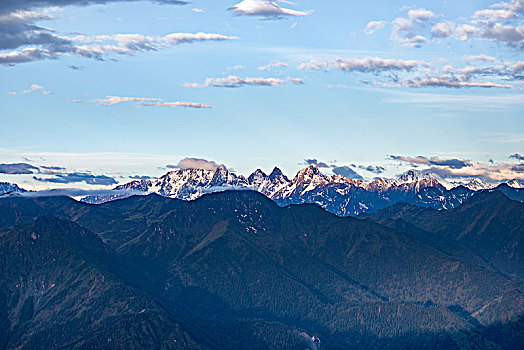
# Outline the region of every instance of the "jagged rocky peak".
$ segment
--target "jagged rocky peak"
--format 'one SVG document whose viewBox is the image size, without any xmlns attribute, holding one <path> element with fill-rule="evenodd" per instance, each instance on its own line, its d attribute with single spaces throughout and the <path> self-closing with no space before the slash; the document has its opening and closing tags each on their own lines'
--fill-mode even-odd
<svg viewBox="0 0 524 350">
<path fill-rule="evenodd" d="M 278 167 L 274 167 L 274 168 L 271 173 L 270 172 L 269 178 L 272 183 L 278 182 L 282 183 L 283 182 L 289 182 L 289 180 L 286 175 L 284 175 L 282 171 Z"/>
<path fill-rule="evenodd" d="M 320 172 L 319 168 L 315 165 L 314 164 L 310 164 L 305 168 L 299 171 L 296 175 L 293 181 L 296 182 L 303 183 L 307 183 L 315 181 L 316 182 L 320 181 L 323 182 L 327 182 L 328 178 Z"/>
<path fill-rule="evenodd" d="M 5 182 L 0 182 L 0 195 L 5 193 L 16 192 L 26 192 L 26 190 L 19 187 L 17 184 Z"/>
<path fill-rule="evenodd" d="M 411 169 L 400 176 L 396 183 L 397 186 L 410 183 L 418 183 L 424 187 L 431 186 L 442 186 L 448 190 L 457 186 L 449 182 L 444 179 L 439 175 L 435 173 L 429 172 L 424 172 L 413 169 Z"/>
<path fill-rule="evenodd" d="M 258 186 L 268 179 L 268 176 L 260 169 L 256 169 L 248 178 L 248 183 L 251 185 Z"/>
<path fill-rule="evenodd" d="M 436 175 L 428 172 L 424 173 L 420 171 L 413 169 L 411 169 L 406 172 L 399 177 L 399 182 L 414 182 L 419 181 L 423 179 L 436 179 Z"/>
</svg>

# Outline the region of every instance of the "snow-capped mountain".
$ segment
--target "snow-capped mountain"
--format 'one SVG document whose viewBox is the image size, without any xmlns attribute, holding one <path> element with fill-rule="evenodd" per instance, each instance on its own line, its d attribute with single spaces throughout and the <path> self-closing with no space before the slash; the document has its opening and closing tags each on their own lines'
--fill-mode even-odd
<svg viewBox="0 0 524 350">
<path fill-rule="evenodd" d="M 507 181 L 506 184 L 511 187 L 513 188 L 520 189 L 524 188 L 524 181 L 523 181 L 516 179 L 512 179 L 514 180 Z"/>
<path fill-rule="evenodd" d="M 463 186 L 471 190 L 475 191 L 488 190 L 494 188 L 494 186 L 490 184 L 488 184 L 477 178 L 473 178 L 468 182 L 464 184 L 457 184 Z"/>
<path fill-rule="evenodd" d="M 0 182 L 0 195 L 12 192 L 25 192 L 27 191 L 23 189 L 18 186 L 18 185 L 6 182 Z"/>
<path fill-rule="evenodd" d="M 456 207 L 479 190 L 489 188 L 488 184 L 483 184 L 480 180 L 461 186 L 449 183 L 436 174 L 410 170 L 395 180 L 377 179 L 368 183 L 339 175 L 324 175 L 316 165 L 310 165 L 298 172 L 294 178 L 289 179 L 276 166 L 269 175 L 258 169 L 246 178 L 229 171 L 226 167 L 220 166 L 214 170 L 192 169 L 179 169 L 168 173 L 156 180 L 146 180 L 134 181 L 116 187 L 115 195 L 109 196 L 87 197 L 83 201 L 91 203 L 99 203 L 138 194 L 156 193 L 163 196 L 187 200 L 193 200 L 207 193 L 231 189 L 252 189 L 264 194 L 281 206 L 304 203 L 314 203 L 339 216 L 357 215 L 361 213 L 370 212 L 401 202 L 438 209 L 446 209 Z"/>
</svg>

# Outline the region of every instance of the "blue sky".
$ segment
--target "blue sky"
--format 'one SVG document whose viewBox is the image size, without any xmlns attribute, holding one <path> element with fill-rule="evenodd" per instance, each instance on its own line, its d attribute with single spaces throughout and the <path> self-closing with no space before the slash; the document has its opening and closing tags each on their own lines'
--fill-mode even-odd
<svg viewBox="0 0 524 350">
<path fill-rule="evenodd" d="M 105 188 L 113 182 L 52 180 L 69 173 L 111 177 L 118 183 L 130 181 L 129 176 L 160 176 L 186 156 L 216 161 L 247 175 L 258 167 L 269 172 L 276 164 L 291 176 L 310 159 L 350 168 L 368 181 L 377 176 L 391 178 L 409 168 L 431 169 L 447 178 L 459 180 L 475 177 L 494 182 L 512 178 L 523 179 L 524 127 L 524 1 L 374 1 L 358 2 L 336 1 L 193 1 L 184 5 L 169 1 L 108 1 L 40 0 L 19 1 L 3 0 L 0 12 L 0 163 L 6 165 L 24 163 L 39 168 L 24 174 L 0 173 L 0 180 L 35 188 L 64 187 Z M 385 168 L 381 172 L 366 171 L 368 164 Z M 46 174 L 42 166 L 62 168 Z M 462 159 L 464 167 L 449 166 Z"/>
</svg>

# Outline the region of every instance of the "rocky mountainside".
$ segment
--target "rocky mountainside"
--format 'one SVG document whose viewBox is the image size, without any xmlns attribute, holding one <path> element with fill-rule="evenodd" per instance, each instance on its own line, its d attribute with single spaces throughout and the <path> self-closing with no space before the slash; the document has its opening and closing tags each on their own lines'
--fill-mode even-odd
<svg viewBox="0 0 524 350">
<path fill-rule="evenodd" d="M 0 199 L 0 315 L 0 341 L 3 348 L 91 348 L 318 349 L 400 349 L 439 348 L 518 349 L 524 340 L 522 276 L 515 272 L 521 267 L 524 204 L 510 200 L 498 192 L 488 192 L 472 197 L 457 209 L 441 211 L 398 204 L 365 219 L 336 217 L 315 205 L 307 204 L 280 207 L 256 191 L 228 191 L 205 195 L 195 201 L 181 201 L 156 195 L 138 196 L 94 206 L 63 197 L 31 198 L 13 197 Z M 312 171 L 302 176 L 319 176 Z"/>
<path fill-rule="evenodd" d="M 136 194 L 156 193 L 163 196 L 185 200 L 193 200 L 207 193 L 234 189 L 238 190 L 247 189 L 255 190 L 265 195 L 281 206 L 292 204 L 309 203 L 318 204 L 330 212 L 340 216 L 350 216 L 373 212 L 399 202 L 437 209 L 445 209 L 454 208 L 479 191 L 492 190 L 492 186 L 475 179 L 464 185 L 448 182 L 435 174 L 410 170 L 395 180 L 378 179 L 368 183 L 338 175 L 323 175 L 316 165 L 311 165 L 298 172 L 294 178 L 288 179 L 277 167 L 268 175 L 259 169 L 246 178 L 228 171 L 224 166 L 218 167 L 215 171 L 198 169 L 181 169 L 170 172 L 154 181 L 148 180 L 133 181 L 115 188 L 115 195 L 111 196 L 85 197 L 83 201 L 96 204 Z M 515 180 L 508 184 L 507 195 L 515 199 L 521 199 L 517 194 L 519 182 Z"/>
</svg>

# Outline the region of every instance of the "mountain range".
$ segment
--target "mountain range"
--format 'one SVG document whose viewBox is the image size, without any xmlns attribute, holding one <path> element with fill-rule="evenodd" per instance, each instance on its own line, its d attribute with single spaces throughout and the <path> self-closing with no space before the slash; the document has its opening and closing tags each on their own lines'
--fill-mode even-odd
<svg viewBox="0 0 524 350">
<path fill-rule="evenodd" d="M 38 349 L 126 348 L 192 349 L 520 349 L 524 341 L 524 262 L 524 204 L 510 199 L 500 191 L 481 192 L 467 199 L 457 209 L 437 210 L 400 203 L 356 218 L 336 216 L 313 204 L 280 206 L 257 191 L 226 191 L 204 195 L 193 201 L 184 201 L 156 195 L 135 196 L 94 206 L 65 197 L 3 197 L 0 202 L 0 347 L 5 348 Z"/>
<path fill-rule="evenodd" d="M 400 202 L 437 209 L 447 209 L 456 207 L 479 191 L 501 190 L 512 199 L 524 200 L 524 185 L 515 180 L 496 186 L 484 183 L 478 179 L 473 179 L 467 184 L 450 183 L 435 174 L 413 170 L 407 172 L 395 180 L 376 179 L 368 183 L 339 175 L 324 175 L 317 166 L 312 164 L 298 172 L 294 178 L 290 179 L 284 175 L 280 169 L 275 167 L 269 175 L 258 169 L 246 178 L 229 171 L 226 167 L 220 166 L 215 170 L 193 169 L 179 169 L 168 173 L 156 180 L 137 180 L 115 187 L 115 195 L 89 196 L 82 200 L 88 203 L 97 204 L 136 194 L 156 193 L 163 196 L 185 200 L 193 200 L 207 193 L 232 189 L 249 189 L 258 191 L 282 206 L 304 203 L 314 203 L 339 216 L 353 216 L 363 213 L 370 213 Z"/>
</svg>

